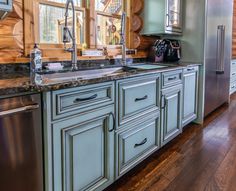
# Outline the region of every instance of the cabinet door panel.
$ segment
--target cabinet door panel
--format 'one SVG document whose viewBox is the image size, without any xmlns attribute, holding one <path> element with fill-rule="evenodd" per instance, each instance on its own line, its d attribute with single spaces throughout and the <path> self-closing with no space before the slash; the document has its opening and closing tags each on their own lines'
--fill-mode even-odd
<svg viewBox="0 0 236 191">
<path fill-rule="evenodd" d="M 183 103 L 183 122 L 182 120 L 183 126 L 184 126 L 191 122 L 197 118 L 197 110 L 198 84 L 198 70 L 196 67 L 195 70 L 192 71 L 194 72 L 190 72 L 184 73 L 184 84 Z"/>
<path fill-rule="evenodd" d="M 65 148 L 68 153 L 65 153 L 66 163 L 66 169 L 68 169 L 68 173 L 66 177 L 68 178 L 67 182 L 71 182 L 73 185 L 73 190 L 81 190 L 100 181 L 103 181 L 105 174 L 104 170 L 105 162 L 104 152 L 105 146 L 105 137 L 104 133 L 105 129 L 104 128 L 103 121 L 100 120 L 93 123 L 84 126 L 76 127 L 71 130 L 65 131 L 63 136 L 65 139 Z M 67 185 L 70 187 L 70 184 Z"/>
<path fill-rule="evenodd" d="M 162 113 L 162 137 L 161 141 L 163 146 L 182 132 L 182 85 L 178 85 L 168 89 L 162 90 L 162 97 L 164 100 L 162 104 L 166 105 L 165 106 L 162 110 L 161 115 Z"/>
<path fill-rule="evenodd" d="M 87 114 L 83 115 L 53 124 L 53 145 L 53 157 L 54 191 L 68 191 L 91 190 L 102 190 L 114 181 L 114 132 L 109 132 L 113 125 L 113 121 L 109 113 L 114 111 L 113 107 L 110 106 L 105 108 L 99 109 Z"/>
</svg>

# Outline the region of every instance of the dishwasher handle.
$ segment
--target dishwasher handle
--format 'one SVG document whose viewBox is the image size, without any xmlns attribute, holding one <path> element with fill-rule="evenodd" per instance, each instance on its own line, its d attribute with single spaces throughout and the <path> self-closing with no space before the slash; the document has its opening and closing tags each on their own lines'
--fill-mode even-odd
<svg viewBox="0 0 236 191">
<path fill-rule="evenodd" d="M 14 114 L 24 112 L 35 110 L 39 108 L 39 104 L 34 104 L 30 105 L 22 107 L 17 108 L 4 111 L 0 112 L 0 117 L 4 117 L 5 116 Z"/>
</svg>

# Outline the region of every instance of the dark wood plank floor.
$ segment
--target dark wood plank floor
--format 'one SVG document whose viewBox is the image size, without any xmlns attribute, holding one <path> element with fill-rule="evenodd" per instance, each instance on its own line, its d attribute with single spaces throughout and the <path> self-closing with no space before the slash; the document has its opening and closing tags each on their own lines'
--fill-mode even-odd
<svg viewBox="0 0 236 191">
<path fill-rule="evenodd" d="M 229 106 L 223 106 L 211 115 L 207 117 L 203 126 L 199 126 L 194 124 L 189 125 L 184 131 L 185 132 L 159 151 L 155 153 L 120 179 L 105 191 L 160 191 L 164 190 L 171 191 L 219 191 L 223 190 L 230 191 L 236 191 L 236 95 L 234 95 Z"/>
</svg>

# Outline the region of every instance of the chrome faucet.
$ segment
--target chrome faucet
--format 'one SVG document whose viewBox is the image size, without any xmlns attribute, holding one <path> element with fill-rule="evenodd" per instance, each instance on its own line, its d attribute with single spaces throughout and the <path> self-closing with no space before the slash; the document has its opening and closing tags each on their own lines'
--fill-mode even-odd
<svg viewBox="0 0 236 191">
<path fill-rule="evenodd" d="M 122 50 L 122 65 L 125 66 L 127 65 L 126 60 L 126 13 L 124 12 L 122 13 L 121 24 L 121 32 L 120 34 L 121 38 L 120 43 Z"/>
<path fill-rule="evenodd" d="M 77 45 L 76 41 L 75 26 L 75 6 L 73 0 L 67 0 L 66 4 L 65 21 L 65 25 L 63 31 L 63 41 L 65 48 L 65 50 L 71 53 L 72 70 L 76 70 L 78 69 L 77 62 Z M 73 14 L 72 29 L 72 33 L 68 27 L 68 17 L 69 5 L 71 4 Z M 71 38 L 72 42 L 72 47 L 68 48 L 66 48 L 66 43 L 69 43 Z"/>
</svg>

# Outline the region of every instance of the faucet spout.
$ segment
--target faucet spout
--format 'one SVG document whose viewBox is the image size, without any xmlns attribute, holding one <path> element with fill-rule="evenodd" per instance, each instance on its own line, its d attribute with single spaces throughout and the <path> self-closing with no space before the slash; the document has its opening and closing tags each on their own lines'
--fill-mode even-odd
<svg viewBox="0 0 236 191">
<path fill-rule="evenodd" d="M 72 70 L 76 70 L 78 69 L 77 62 L 77 45 L 76 40 L 75 23 L 75 18 L 76 20 L 75 13 L 75 6 L 73 0 L 67 0 L 66 4 L 65 21 L 65 25 L 63 31 L 63 41 L 65 48 L 66 51 L 71 52 L 71 58 L 72 66 Z M 68 21 L 69 13 L 68 15 L 69 8 L 70 4 L 72 9 L 73 14 L 72 19 L 72 33 L 68 27 Z M 66 43 L 69 43 L 71 38 L 72 42 L 72 47 L 67 49 L 66 47 Z"/>
</svg>

